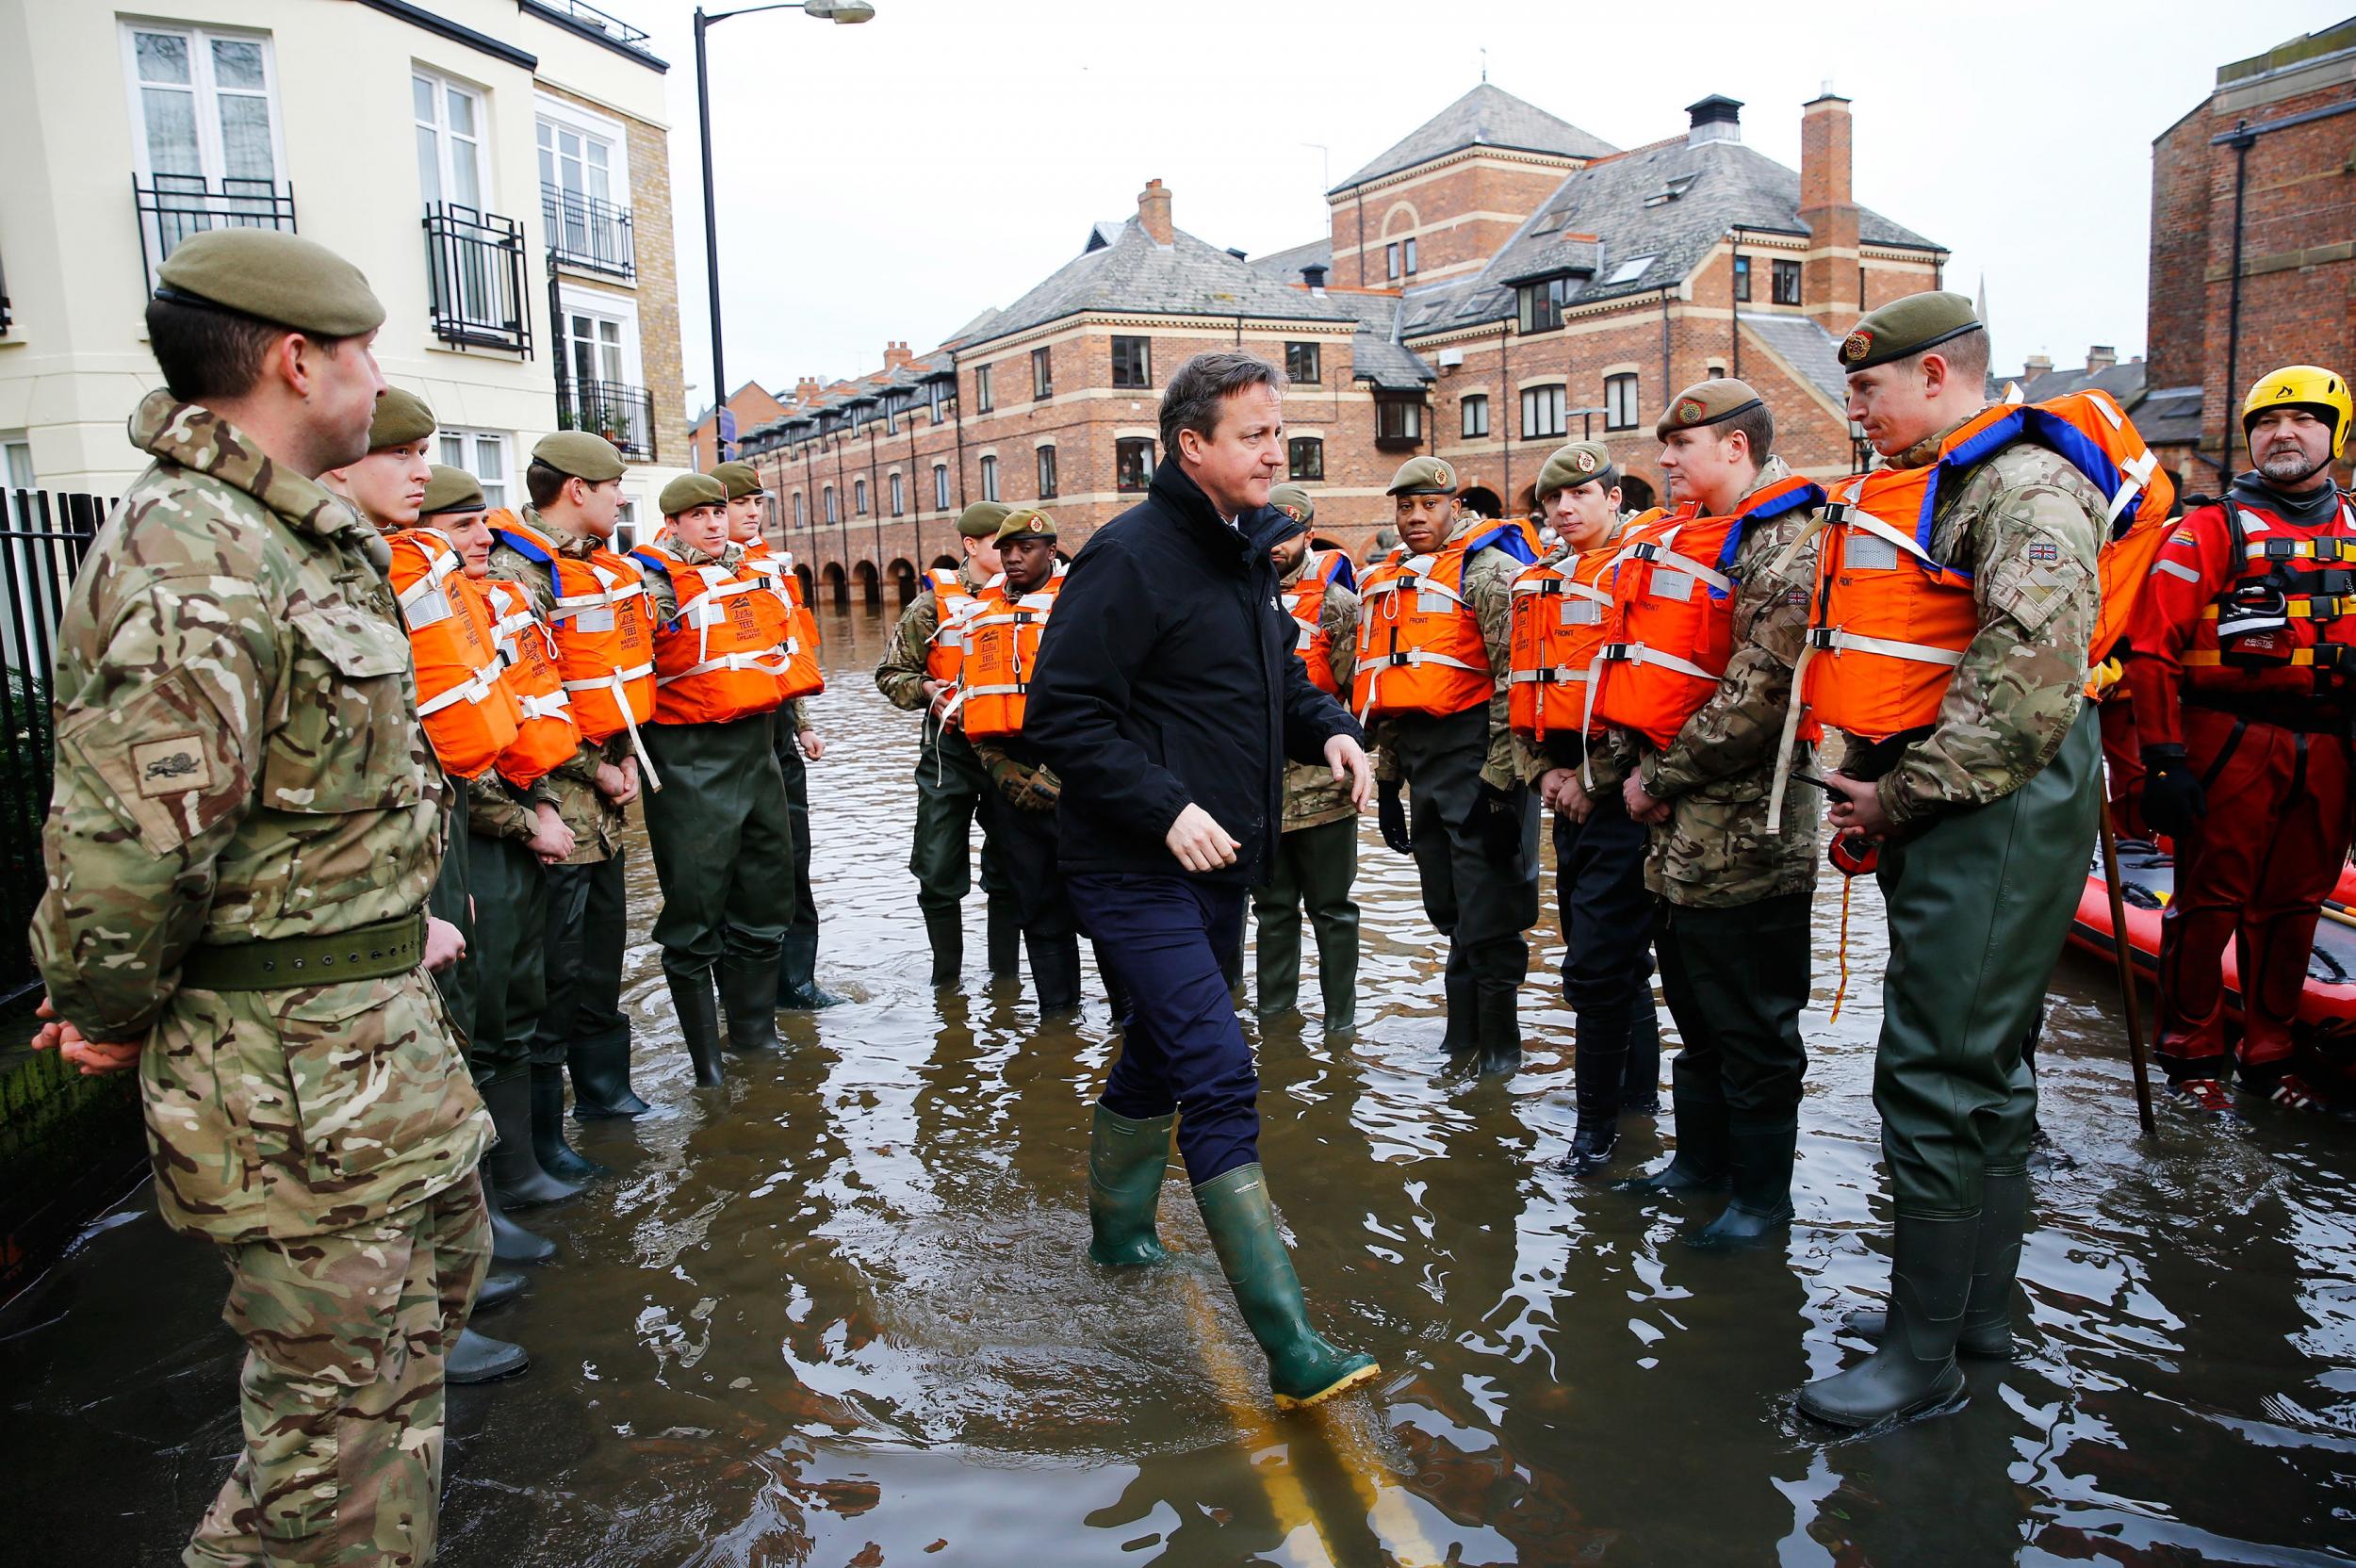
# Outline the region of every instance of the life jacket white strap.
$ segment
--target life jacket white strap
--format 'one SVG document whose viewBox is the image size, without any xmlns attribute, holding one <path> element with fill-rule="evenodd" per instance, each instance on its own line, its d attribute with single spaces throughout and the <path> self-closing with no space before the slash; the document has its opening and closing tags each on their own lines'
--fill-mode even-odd
<svg viewBox="0 0 2356 1568">
<path fill-rule="evenodd" d="M 1380 654 L 1361 653 L 1359 666 L 1368 672 L 1368 698 L 1357 716 L 1363 725 L 1375 706 L 1383 676 L 1396 669 L 1431 664 L 1453 668 L 1485 676 L 1489 674 L 1486 668 L 1429 649 L 1413 648 Z"/>
<path fill-rule="evenodd" d="M 1862 510 L 1851 508 L 1830 525 L 1839 528 L 1854 528 L 1875 536 L 1929 566 L 1939 568 L 1939 564 L 1924 551 L 1910 533 L 1896 528 Z"/>
<path fill-rule="evenodd" d="M 754 669 L 772 675 L 781 675 L 787 672 L 776 663 L 774 652 L 737 652 L 704 661 L 684 670 L 658 678 L 658 686 L 667 686 L 679 680 L 712 673 Z"/>
<path fill-rule="evenodd" d="M 1667 540 L 1658 541 L 1640 541 L 1622 554 L 1635 559 L 1671 566 L 1695 577 L 1720 592 L 1730 592 L 1733 585 L 1731 580 L 1720 572 L 1669 547 Z"/>
<path fill-rule="evenodd" d="M 442 582 L 462 564 L 454 550 L 431 557 L 426 572 L 398 595 L 400 604 L 404 612 L 417 600 L 438 590 Z"/>
<path fill-rule="evenodd" d="M 1017 681 L 1013 683 L 963 688 L 960 694 L 960 702 L 965 697 L 1022 695 L 1027 692 L 1028 683 Z"/>
<path fill-rule="evenodd" d="M 1559 684 L 1588 681 L 1591 678 L 1589 670 L 1564 665 L 1559 665 L 1541 669 L 1512 672 L 1509 677 L 1509 684 Z"/>
<path fill-rule="evenodd" d="M 1787 791 L 1790 772 L 1806 707 L 1804 696 L 1806 673 L 1817 651 L 1817 645 L 1811 642 L 1803 645 L 1795 663 L 1773 775 L 1767 817 L 1767 831 L 1770 836 L 1779 836 L 1782 806 Z"/>
<path fill-rule="evenodd" d="M 570 701 L 564 691 L 561 689 L 549 694 L 518 695 L 518 702 L 525 718 L 531 720 L 561 717 L 570 719 Z"/>
<path fill-rule="evenodd" d="M 488 698 L 499 683 L 496 672 L 478 671 L 466 679 L 432 698 L 420 703 L 417 710 L 420 717 L 433 715 L 461 702 L 481 703 Z"/>
<path fill-rule="evenodd" d="M 1640 643 L 1607 644 L 1597 655 L 1597 662 L 1624 662 L 1665 668 L 1684 675 L 1714 683 L 1723 678 L 1724 671 L 1710 671 L 1680 657 Z"/>
<path fill-rule="evenodd" d="M 1951 666 L 1960 665 L 1964 651 L 1896 640 L 1876 638 L 1832 628 L 1810 628 L 1808 633 L 1808 647 L 1830 650 L 1837 654 L 1843 651 L 1857 651 L 1914 662 Z"/>
<path fill-rule="evenodd" d="M 2121 460 L 2122 483 L 2110 498 L 2105 523 L 2113 524 L 2134 500 L 2148 486 L 2151 477 L 2157 467 L 2157 458 L 2148 450 L 2135 457 Z M 2096 407 L 2104 407 L 2101 400 L 2096 400 Z"/>
</svg>

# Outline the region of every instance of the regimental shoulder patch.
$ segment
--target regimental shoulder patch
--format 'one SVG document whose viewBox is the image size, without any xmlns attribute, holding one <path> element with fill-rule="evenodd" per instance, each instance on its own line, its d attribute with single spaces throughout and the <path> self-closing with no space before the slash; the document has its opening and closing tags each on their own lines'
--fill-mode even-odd
<svg viewBox="0 0 2356 1568">
<path fill-rule="evenodd" d="M 190 734 L 139 743 L 132 748 L 132 760 L 139 792 L 145 798 L 159 798 L 210 788 L 210 772 L 198 736 Z"/>
<path fill-rule="evenodd" d="M 2027 559 L 2034 564 L 2050 564 L 2057 563 L 2059 558 L 2059 548 L 2057 544 L 2052 540 L 2040 539 L 2030 542 L 2027 551 Z"/>
<path fill-rule="evenodd" d="M 1860 328 L 1848 335 L 1841 345 L 1840 358 L 1843 364 L 1853 364 L 1864 358 L 1872 351 L 1873 338 L 1872 331 Z"/>
</svg>

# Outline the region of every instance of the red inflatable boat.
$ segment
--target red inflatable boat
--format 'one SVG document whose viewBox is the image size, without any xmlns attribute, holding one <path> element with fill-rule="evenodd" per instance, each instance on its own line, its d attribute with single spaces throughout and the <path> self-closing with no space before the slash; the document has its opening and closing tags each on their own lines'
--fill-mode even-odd
<svg viewBox="0 0 2356 1568">
<path fill-rule="evenodd" d="M 2318 926 L 2299 1017 L 2300 1033 L 2311 1039 L 2356 1037 L 2356 867 L 2344 874 Z M 2163 908 L 2173 892 L 2173 865 L 2168 857 L 2148 843 L 2123 840 L 2119 846 L 2127 938 L 2136 969 L 2149 978 L 2156 973 Z M 2112 913 L 2099 857 L 2087 878 L 2070 938 L 2074 945 L 2107 958 L 2113 952 Z M 2222 958 L 2226 1008 L 2238 1021 L 2240 1006 L 2236 953 L 2230 946 Z"/>
</svg>

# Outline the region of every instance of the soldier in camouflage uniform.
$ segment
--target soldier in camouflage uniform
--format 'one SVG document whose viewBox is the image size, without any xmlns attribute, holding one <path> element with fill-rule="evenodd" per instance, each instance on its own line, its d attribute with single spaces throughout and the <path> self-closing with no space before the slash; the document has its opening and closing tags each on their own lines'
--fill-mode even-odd
<svg viewBox="0 0 2356 1568">
<path fill-rule="evenodd" d="M 1890 931 L 1874 1089 L 1897 1217 L 1890 1311 L 1855 1323 L 1881 1345 L 1868 1362 L 1802 1391 L 1802 1410 L 1852 1428 L 1945 1405 L 1963 1391 L 1955 1352 L 2010 1359 L 2009 1305 L 2025 1223 L 2037 1086 L 2023 1055 L 2079 895 L 2096 834 L 2102 790 L 2098 713 L 2084 698 L 2089 646 L 2101 604 L 2096 555 L 2106 530 L 2108 500 L 2064 457 L 2021 440 L 1941 482 L 1930 546 L 1932 559 L 1969 573 L 1980 624 L 1945 690 L 1936 725 L 1853 753 L 1831 779 L 1835 829 L 1883 841 L 1878 869 Z M 1927 466 L 1949 433 L 1983 410 L 1989 343 L 1967 298 L 1938 292 L 1907 297 L 1864 318 L 1841 346 L 1852 416 L 1893 468 Z"/>
<path fill-rule="evenodd" d="M 1732 564 L 1732 651 L 1719 684 L 1663 750 L 1625 727 L 1610 730 L 1608 746 L 1593 748 L 1594 790 L 1620 789 L 1629 817 L 1652 825 L 1645 881 L 1663 905 L 1656 942 L 1664 994 L 1682 1043 L 1673 1069 L 1677 1155 L 1667 1167 L 1628 1185 L 1661 1196 L 1733 1189 L 1725 1212 L 1685 1239 L 1703 1249 L 1764 1245 L 1792 1217 L 1790 1191 L 1806 1054 L 1797 1021 L 1810 990 L 1809 910 L 1818 866 L 1816 823 L 1808 802 L 1786 798 L 1777 820 L 1768 815 L 1776 755 L 1807 628 L 1814 547 L 1806 539 L 1811 513 L 1803 508 L 1745 527 Z M 1791 477 L 1785 463 L 1772 454 L 1773 418 L 1751 386 L 1729 378 L 1702 382 L 1673 398 L 1655 430 L 1664 445 L 1660 462 L 1678 501 L 1698 500 L 1706 516 L 1730 516 L 1746 499 Z"/>
<path fill-rule="evenodd" d="M 1297 1000 L 1301 959 L 1300 929 L 1304 907 L 1316 936 L 1325 1033 L 1335 1034 L 1354 1027 L 1360 910 L 1351 895 L 1357 868 L 1358 815 L 1346 782 L 1336 782 L 1327 765 L 1287 763 L 1282 829 L 1274 851 L 1270 882 L 1252 890 L 1257 960 L 1256 1008 L 1263 1018 L 1291 1011 Z M 1351 587 L 1346 558 L 1310 548 L 1308 531 L 1315 515 L 1314 500 L 1300 485 L 1287 483 L 1271 487 L 1268 503 L 1298 522 L 1301 531 L 1271 548 L 1282 596 L 1297 595 L 1312 573 L 1331 575 L 1318 600 L 1315 634 L 1303 627 L 1303 641 L 1317 636 L 1324 649 L 1334 691 L 1347 696 L 1354 671 L 1359 602 Z"/>
<path fill-rule="evenodd" d="M 441 858 L 442 783 L 417 719 L 406 642 L 385 576 L 386 547 L 315 477 L 364 455 L 379 376 L 368 347 L 384 313 L 357 270 L 315 244 L 277 231 L 237 228 L 186 238 L 160 270 L 147 331 L 167 382 L 131 418 L 131 440 L 153 458 L 96 540 L 60 626 L 56 675 L 57 775 L 45 842 L 50 883 L 30 936 L 49 993 L 44 1038 L 90 1070 L 137 1065 L 162 1216 L 221 1246 L 233 1278 L 224 1317 L 249 1346 L 240 1383 L 245 1449 L 185 1552 L 188 1564 L 431 1560 L 443 1441 L 443 1359 L 483 1274 L 490 1249 L 476 1168 L 491 1132 L 440 997 L 418 964 L 454 957 L 456 934 L 429 924 L 423 906 Z"/>
<path fill-rule="evenodd" d="M 970 887 L 970 825 L 978 815 L 983 830 L 980 876 L 987 906 L 989 971 L 994 978 L 1013 976 L 1020 964 L 1020 922 L 1014 891 L 991 828 L 995 796 L 982 765 L 947 708 L 954 694 L 954 680 L 941 678 L 943 662 L 954 663 L 955 651 L 942 646 L 963 633 L 941 630 L 941 591 L 929 584 L 903 612 L 875 672 L 876 686 L 896 708 L 924 713 L 915 776 L 918 807 L 908 871 L 919 880 L 918 899 L 933 957 L 932 985 L 956 985 L 963 953 L 962 902 Z M 978 501 L 965 508 L 957 522 L 963 559 L 954 577 L 967 596 L 977 596 L 1001 570 L 992 536 L 1009 509 L 998 501 Z"/>
<path fill-rule="evenodd" d="M 1445 461 L 1413 458 L 1399 470 L 1390 488 L 1405 560 L 1464 554 L 1460 613 L 1475 618 L 1491 695 L 1446 717 L 1384 710 L 1383 675 L 1375 676 L 1367 736 L 1376 748 L 1382 832 L 1390 849 L 1415 858 L 1426 914 L 1450 944 L 1443 980 L 1448 1014 L 1443 1047 L 1458 1069 L 1474 1064 L 1484 1073 L 1511 1073 L 1521 1062 L 1517 991 L 1528 972 L 1528 931 L 1538 916 L 1537 803 L 1520 778 L 1510 726 L 1511 584 L 1534 558 L 1518 526 L 1457 514 L 1455 472 Z M 1391 654 L 1390 621 L 1377 605 L 1378 576 L 1369 576 L 1363 597 L 1357 675 L 1365 677 L 1374 653 Z M 1414 802 L 1412 826 L 1401 792 Z"/>
<path fill-rule="evenodd" d="M 627 914 L 623 833 L 629 804 L 638 797 L 642 776 L 627 732 L 582 746 L 541 781 L 573 840 L 572 853 L 546 867 L 545 998 L 530 1048 L 535 1068 L 570 1067 L 576 1119 L 634 1118 L 650 1108 L 630 1086 L 631 1027 L 619 1004 Z M 521 520 L 554 541 L 566 557 L 582 558 L 609 544 L 617 525 L 625 464 L 613 445 L 587 432 L 564 432 L 541 439 L 523 477 L 530 500 Z M 519 584 L 542 622 L 551 622 L 557 595 L 550 567 L 500 542 L 491 552 L 489 575 Z"/>
</svg>

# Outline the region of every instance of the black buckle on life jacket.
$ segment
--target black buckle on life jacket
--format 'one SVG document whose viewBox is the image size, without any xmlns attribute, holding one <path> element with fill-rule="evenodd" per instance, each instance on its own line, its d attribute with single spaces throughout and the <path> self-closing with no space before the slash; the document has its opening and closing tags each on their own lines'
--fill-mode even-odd
<svg viewBox="0 0 2356 1568">
<path fill-rule="evenodd" d="M 2356 669 L 2356 645 L 2327 642 L 2316 644 L 2313 649 L 2313 667 L 2317 670 L 2338 672 Z"/>
<path fill-rule="evenodd" d="M 2264 560 L 2285 563 L 2299 560 L 2311 560 L 2319 564 L 2356 561 L 2356 539 L 2334 537 L 2321 537 L 2306 540 L 2272 539 L 2263 542 Z"/>
<path fill-rule="evenodd" d="M 1629 650 L 1635 645 L 1626 642 L 1615 642 L 1605 644 L 1599 651 L 1598 658 L 1605 661 L 1625 661 L 1628 656 Z"/>
<path fill-rule="evenodd" d="M 1826 627 L 1811 627 L 1806 631 L 1805 645 L 1822 650 L 1836 648 L 1837 629 Z"/>
<path fill-rule="evenodd" d="M 1634 559 L 1649 562 L 1657 560 L 1661 552 L 1660 546 L 1656 541 L 1639 541 L 1630 547 L 1629 553 Z"/>
<path fill-rule="evenodd" d="M 1829 502 L 1824 509 L 1823 521 L 1826 527 L 1840 527 L 1845 524 L 1854 509 L 1850 503 L 1844 500 Z"/>
<path fill-rule="evenodd" d="M 1386 667 L 1398 668 L 1410 666 L 1413 662 L 1413 649 L 1396 650 L 1381 656 L 1380 662 Z"/>
</svg>

